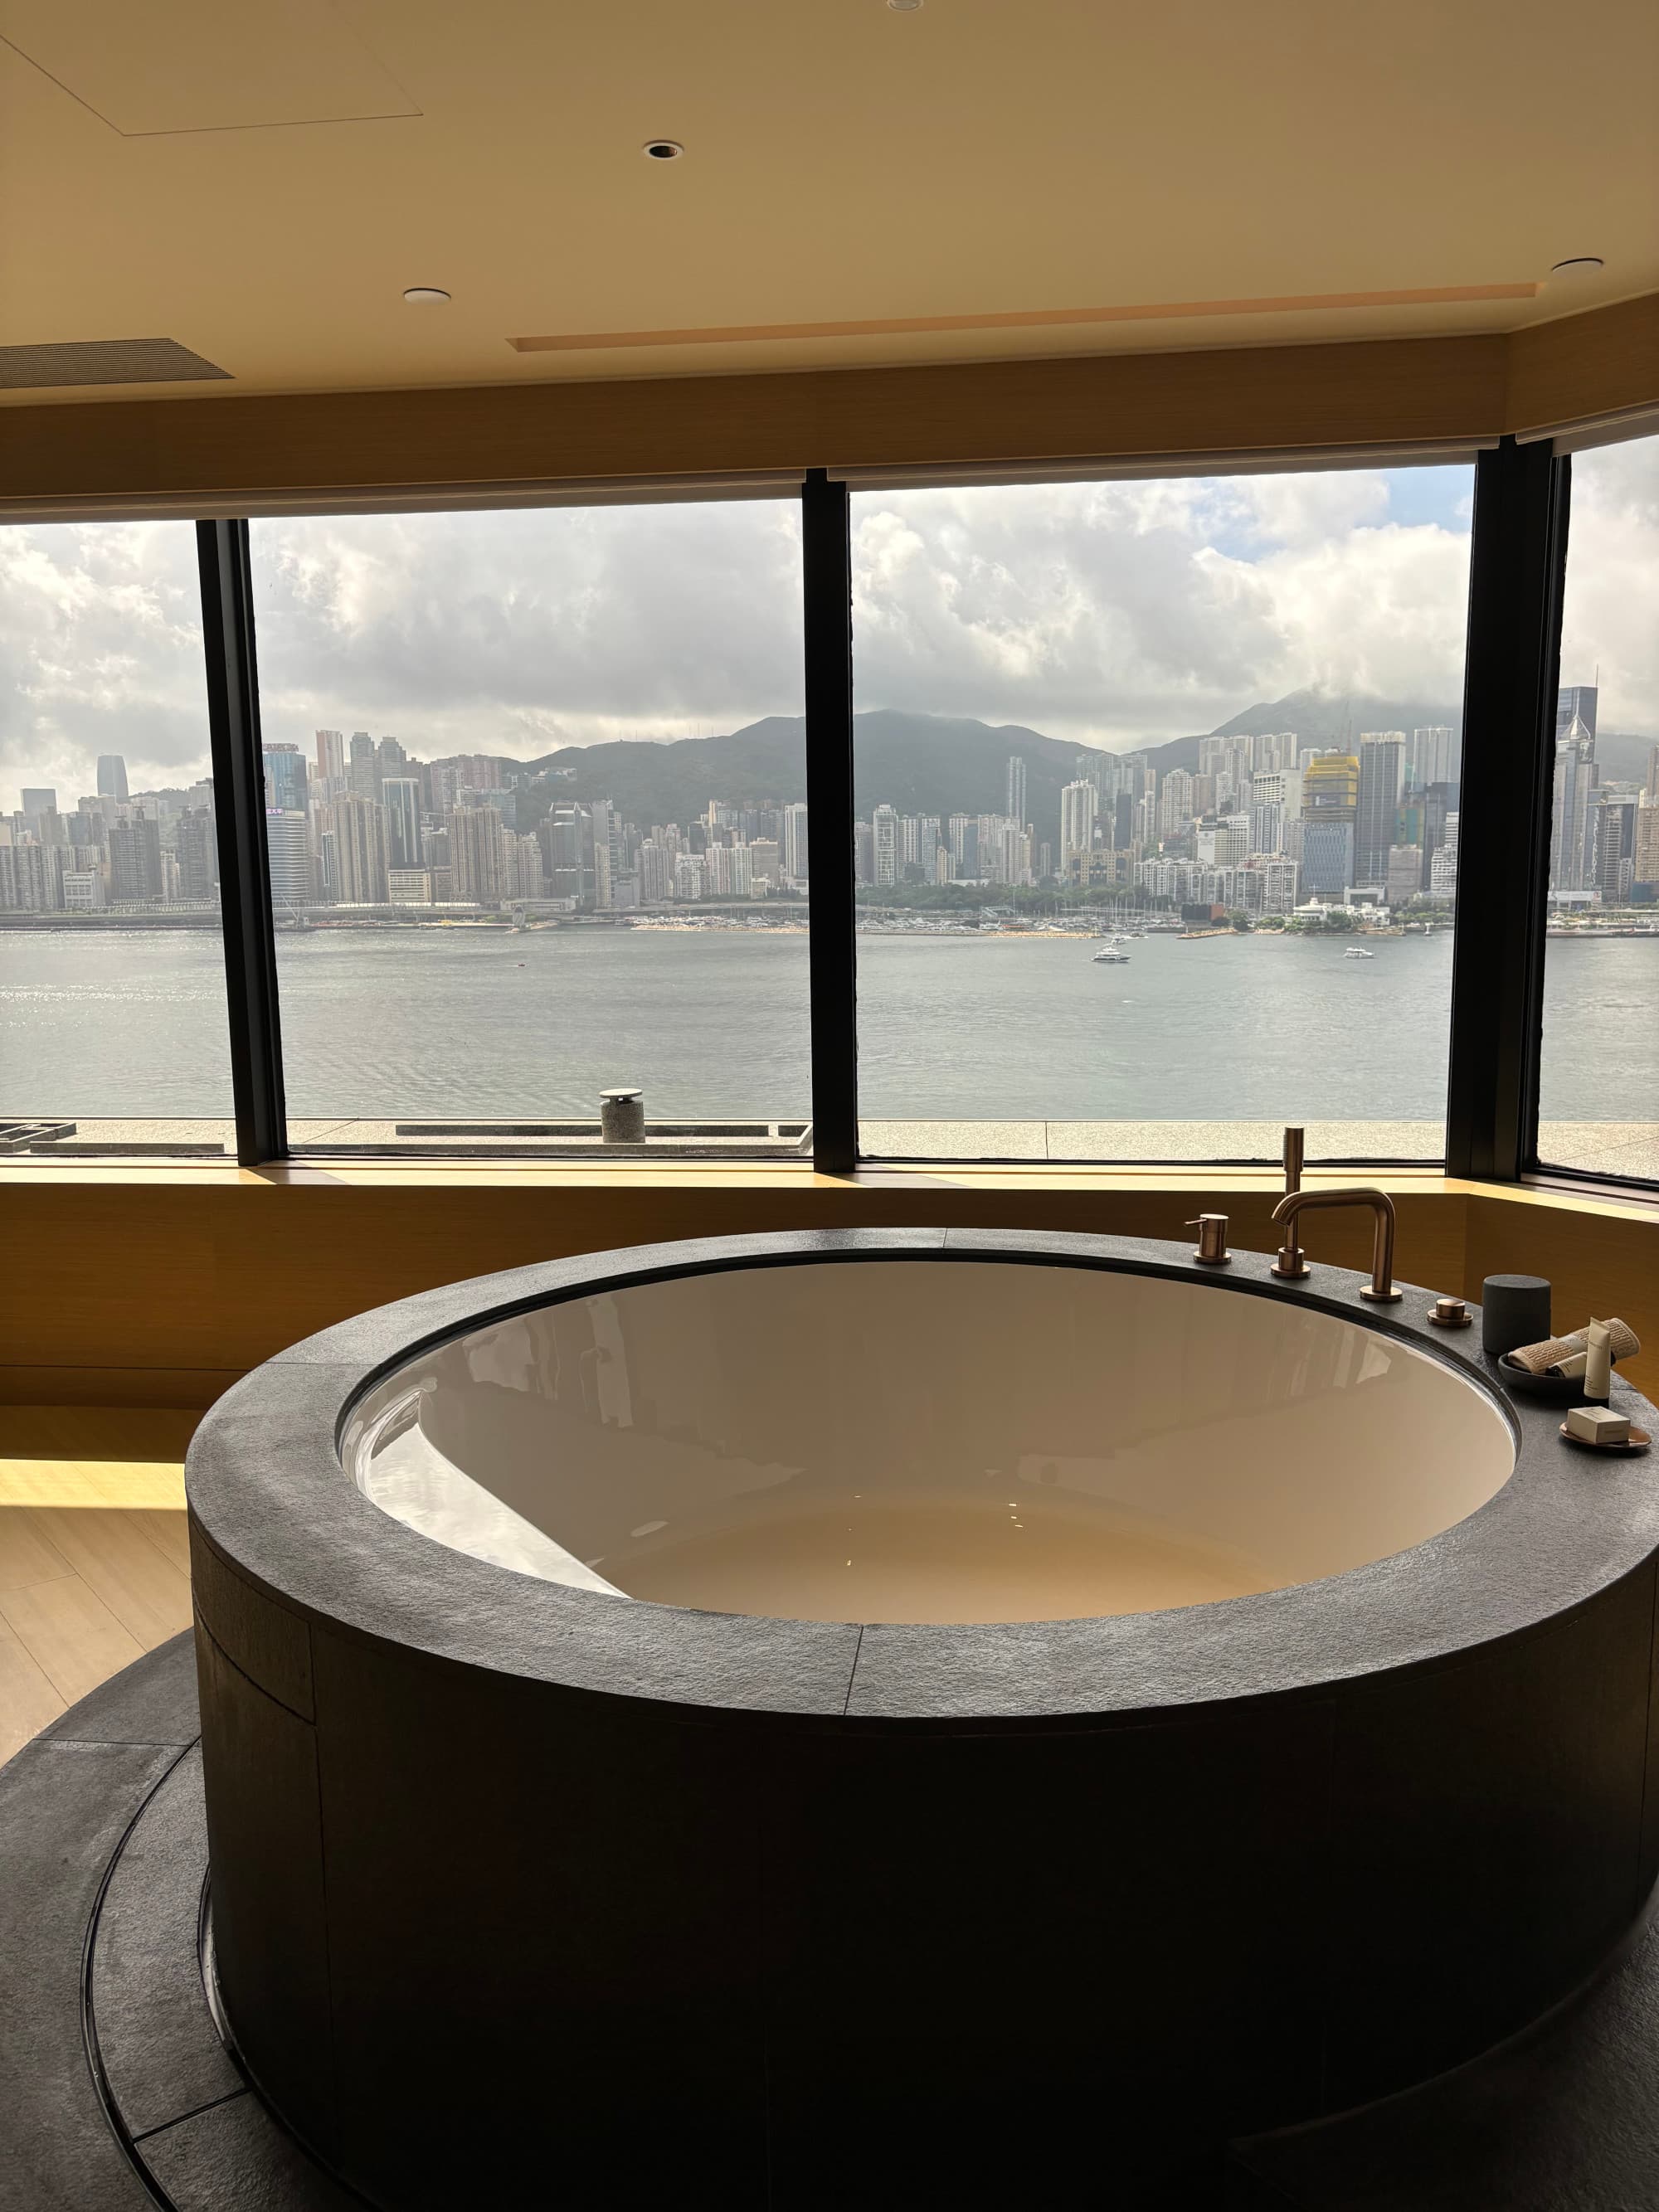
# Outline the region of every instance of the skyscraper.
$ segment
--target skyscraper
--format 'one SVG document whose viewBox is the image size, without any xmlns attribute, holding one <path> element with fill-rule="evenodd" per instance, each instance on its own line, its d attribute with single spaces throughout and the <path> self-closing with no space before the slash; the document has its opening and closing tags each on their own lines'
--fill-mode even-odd
<svg viewBox="0 0 1659 2212">
<path fill-rule="evenodd" d="M 1358 757 L 1334 749 L 1306 754 L 1302 769 L 1302 811 L 1304 821 L 1355 821 L 1358 809 L 1360 769 Z"/>
<path fill-rule="evenodd" d="M 21 792 L 21 811 L 26 818 L 37 818 L 44 814 L 55 811 L 57 795 L 54 787 L 23 787 Z"/>
<path fill-rule="evenodd" d="M 1023 756 L 1012 755 L 1007 762 L 1006 815 L 1022 827 L 1027 823 L 1026 764 Z"/>
<path fill-rule="evenodd" d="M 500 812 L 492 806 L 457 806 L 451 816 L 451 846 L 456 897 L 489 907 L 499 906 L 506 894 L 507 832 Z M 569 829 L 567 823 L 562 840 L 555 844 L 551 887 L 553 896 L 569 896 Z M 562 884 L 560 872 L 562 862 L 567 872 Z"/>
<path fill-rule="evenodd" d="M 381 784 L 381 799 L 387 817 L 388 867 L 417 868 L 421 863 L 421 817 L 419 779 L 414 776 L 386 776 Z"/>
<path fill-rule="evenodd" d="M 883 803 L 875 808 L 872 816 L 874 883 L 878 888 L 891 887 L 898 879 L 898 816 L 892 805 Z"/>
<path fill-rule="evenodd" d="M 1093 845 L 1098 796 L 1092 781 L 1080 780 L 1063 787 L 1060 797 L 1060 872 L 1062 879 L 1071 879 L 1081 872 L 1085 878 Z"/>
<path fill-rule="evenodd" d="M 342 904 L 383 904 L 388 897 L 386 818 L 384 810 L 377 804 L 351 792 L 323 811 L 324 824 L 331 839 L 332 896 Z"/>
<path fill-rule="evenodd" d="M 176 833 L 176 849 L 181 879 L 181 895 L 185 900 L 202 901 L 212 899 L 217 883 L 217 859 L 215 818 L 210 808 L 187 808 L 179 819 Z"/>
<path fill-rule="evenodd" d="M 315 732 L 315 759 L 316 773 L 323 786 L 323 794 L 326 799 L 337 796 L 346 773 L 343 734 L 338 731 L 320 729 Z"/>
<path fill-rule="evenodd" d="M 378 797 L 377 761 L 373 740 L 368 731 L 353 732 L 350 740 L 348 771 L 350 792 L 359 798 L 373 801 Z"/>
<path fill-rule="evenodd" d="M 163 888 L 159 823 L 147 816 L 114 822 L 110 827 L 111 895 L 113 903 L 149 902 L 161 898 Z"/>
<path fill-rule="evenodd" d="M 1395 841 L 1395 820 L 1404 769 L 1405 738 L 1402 732 L 1361 734 L 1355 842 L 1356 882 L 1380 886 L 1387 881 L 1389 852 Z"/>
<path fill-rule="evenodd" d="M 294 913 L 313 902 L 314 892 L 308 821 L 304 811 L 266 808 L 266 836 L 270 896 L 274 913 Z"/>
<path fill-rule="evenodd" d="M 1553 787 L 1550 891 L 1556 896 L 1587 889 L 1587 828 L 1590 799 L 1596 778 L 1593 738 L 1577 714 L 1557 738 Z"/>
<path fill-rule="evenodd" d="M 1447 725 L 1413 729 L 1406 750 L 1406 781 L 1419 790 L 1433 784 L 1455 782 L 1459 771 L 1458 752 L 1453 730 Z"/>
<path fill-rule="evenodd" d="M 268 810 L 306 813 L 307 781 L 305 761 L 297 746 L 289 742 L 264 745 L 262 751 Z"/>
<path fill-rule="evenodd" d="M 97 757 L 96 787 L 99 795 L 125 803 L 129 797 L 127 774 L 124 756 L 106 755 Z"/>
<path fill-rule="evenodd" d="M 787 806 L 783 812 L 781 866 L 785 878 L 798 888 L 810 881 L 808 808 L 805 803 L 794 803 Z"/>
<path fill-rule="evenodd" d="M 1308 896 L 1340 902 L 1354 880 L 1354 825 L 1352 819 L 1336 818 L 1333 809 L 1329 818 L 1304 816 L 1301 866 L 1303 888 Z"/>
<path fill-rule="evenodd" d="M 1556 726 L 1558 743 L 1576 720 L 1581 724 L 1584 733 L 1589 739 L 1593 756 L 1597 722 L 1598 685 L 1559 686 L 1557 696 Z"/>
</svg>

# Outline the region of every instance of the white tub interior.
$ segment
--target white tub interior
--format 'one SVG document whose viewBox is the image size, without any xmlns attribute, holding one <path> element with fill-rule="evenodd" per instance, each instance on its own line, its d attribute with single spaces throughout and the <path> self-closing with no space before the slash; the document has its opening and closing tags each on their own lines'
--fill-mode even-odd
<svg viewBox="0 0 1659 2212">
<path fill-rule="evenodd" d="M 1398 1340 L 1285 1298 L 1074 1267 L 997 1261 L 872 1260 L 733 1270 L 617 1290 L 544 1308 L 453 1340 L 380 1384 L 355 1412 L 343 1444 L 346 1468 L 378 1506 L 438 1541 L 529 1574 L 635 1598 L 725 1612 L 861 1622 L 1042 1620 L 1139 1612 L 1201 1603 L 1325 1577 L 1422 1543 L 1486 1504 L 1513 1471 L 1512 1432 L 1490 1398 L 1449 1368 Z"/>
</svg>

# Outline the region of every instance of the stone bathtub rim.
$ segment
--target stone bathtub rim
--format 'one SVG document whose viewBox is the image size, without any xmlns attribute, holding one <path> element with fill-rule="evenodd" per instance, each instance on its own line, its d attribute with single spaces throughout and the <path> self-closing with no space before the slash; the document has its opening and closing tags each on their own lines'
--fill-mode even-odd
<svg viewBox="0 0 1659 2212">
<path fill-rule="evenodd" d="M 1318 1265 L 1293 1289 L 1271 1279 L 1268 1255 L 1239 1252 L 1224 1277 L 1194 1267 L 1185 1245 L 1139 1238 L 1015 1231 L 877 1229 L 744 1235 L 626 1248 L 474 1278 L 370 1310 L 294 1345 L 244 1377 L 208 1412 L 187 1455 L 186 1492 L 198 1540 L 301 1624 L 412 1658 L 515 1677 L 582 1698 L 628 1698 L 681 1724 L 994 1730 L 1002 1727 L 1099 1727 L 1291 1695 L 1319 1697 L 1382 1674 L 1455 1664 L 1509 1638 L 1547 1632 L 1651 1560 L 1659 1546 L 1659 1458 L 1595 1458 L 1561 1443 L 1559 1406 L 1510 1395 L 1479 1350 L 1479 1328 L 1451 1334 L 1427 1322 L 1435 1292 L 1406 1285 L 1401 1305 L 1377 1309 L 1358 1297 L 1364 1275 Z M 547 1304 L 708 1272 L 884 1257 L 915 1263 L 956 1259 L 1079 1266 L 1200 1285 L 1217 1294 L 1287 1298 L 1415 1346 L 1474 1382 L 1499 1407 L 1516 1440 L 1516 1468 L 1494 1497 L 1466 1519 L 1413 1549 L 1310 1583 L 1159 1613 L 1006 1625 L 845 1624 L 702 1612 L 560 1586 L 482 1561 L 417 1534 L 369 1502 L 341 1465 L 337 1441 L 352 1406 L 371 1386 L 435 1345 Z M 1644 1426 L 1659 1416 L 1640 1395 L 1615 1377 L 1613 1404 Z M 198 1608 L 212 1631 L 212 1600 L 198 1586 Z"/>
</svg>

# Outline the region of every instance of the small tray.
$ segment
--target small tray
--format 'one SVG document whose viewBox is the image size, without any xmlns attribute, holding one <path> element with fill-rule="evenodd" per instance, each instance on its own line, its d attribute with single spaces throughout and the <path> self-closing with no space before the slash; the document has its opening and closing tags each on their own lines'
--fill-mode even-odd
<svg viewBox="0 0 1659 2212">
<path fill-rule="evenodd" d="M 1581 1378 L 1534 1375 L 1525 1368 L 1512 1364 L 1507 1354 L 1499 1356 L 1494 1363 L 1505 1386 L 1517 1392 L 1547 1401 L 1573 1406 L 1588 1402 Z"/>
<path fill-rule="evenodd" d="M 1559 1431 L 1563 1440 L 1577 1449 L 1599 1455 L 1639 1455 L 1649 1449 L 1651 1440 L 1650 1433 L 1632 1427 L 1627 1440 L 1605 1443 L 1595 1443 L 1571 1433 L 1564 1422 Z"/>
</svg>

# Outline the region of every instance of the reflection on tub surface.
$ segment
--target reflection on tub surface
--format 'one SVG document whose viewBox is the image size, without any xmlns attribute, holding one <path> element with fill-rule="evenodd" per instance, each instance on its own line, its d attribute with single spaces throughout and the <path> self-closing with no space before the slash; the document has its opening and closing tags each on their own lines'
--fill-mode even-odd
<svg viewBox="0 0 1659 2212">
<path fill-rule="evenodd" d="M 1424 1541 L 1485 1504 L 1512 1471 L 1511 1433 L 1494 1405 L 1473 1383 L 1410 1346 L 1297 1302 L 1102 1269 L 988 1261 L 867 1261 L 711 1273 L 578 1298 L 486 1327 L 430 1352 L 370 1392 L 348 1426 L 345 1463 L 371 1499 L 432 1538 L 516 1570 L 611 1595 L 729 1612 L 871 1622 L 1039 1620 L 1135 1612 L 1206 1602 L 1328 1575 Z"/>
</svg>

